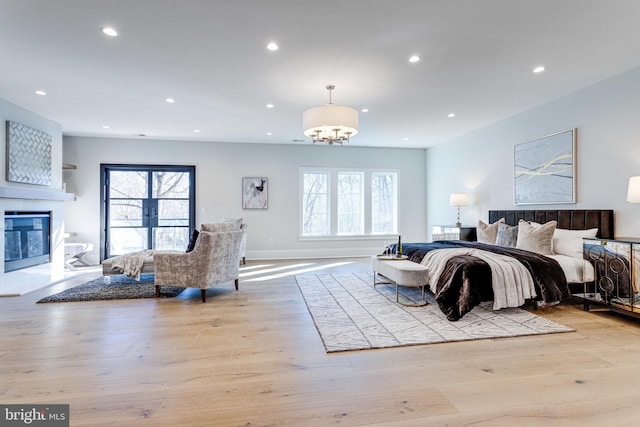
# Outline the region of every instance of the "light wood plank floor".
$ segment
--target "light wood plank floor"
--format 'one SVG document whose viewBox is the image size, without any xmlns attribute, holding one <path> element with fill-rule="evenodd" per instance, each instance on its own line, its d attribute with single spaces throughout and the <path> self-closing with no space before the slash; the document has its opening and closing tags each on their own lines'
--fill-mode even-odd
<svg viewBox="0 0 640 427">
<path fill-rule="evenodd" d="M 639 425 L 640 419 L 640 322 L 603 312 L 584 313 L 577 304 L 541 309 L 540 314 L 577 329 L 572 333 L 327 354 L 292 275 L 297 271 L 369 270 L 369 259 L 247 262 L 237 293 L 231 284 L 209 290 L 206 305 L 201 303 L 199 290 L 189 290 L 174 299 L 35 304 L 38 299 L 85 281 L 79 277 L 21 297 L 0 298 L 0 403 L 70 403 L 72 425 L 165 426 L 322 426 L 326 425 L 431 426 L 605 426 Z"/>
</svg>

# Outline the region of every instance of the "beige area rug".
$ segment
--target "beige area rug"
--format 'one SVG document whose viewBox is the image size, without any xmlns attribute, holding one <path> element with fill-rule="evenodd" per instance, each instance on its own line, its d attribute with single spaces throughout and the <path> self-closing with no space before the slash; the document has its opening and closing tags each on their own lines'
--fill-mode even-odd
<svg viewBox="0 0 640 427">
<path fill-rule="evenodd" d="M 476 307 L 457 322 L 448 321 L 431 295 L 425 292 L 429 304 L 422 307 L 407 307 L 395 303 L 395 286 L 379 285 L 373 288 L 373 273 L 333 273 L 335 274 L 299 275 L 295 278 L 327 352 L 334 352 L 482 339 L 510 337 L 576 331 L 573 329 L 518 308 L 512 308 L 493 311 L 491 301 Z M 400 287 L 400 299 L 406 303 L 420 302 L 420 289 Z"/>
</svg>

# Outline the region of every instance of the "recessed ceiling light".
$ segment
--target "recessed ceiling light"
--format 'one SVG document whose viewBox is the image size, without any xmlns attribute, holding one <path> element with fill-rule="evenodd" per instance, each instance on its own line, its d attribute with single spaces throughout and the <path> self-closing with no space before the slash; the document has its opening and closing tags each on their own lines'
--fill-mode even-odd
<svg viewBox="0 0 640 427">
<path fill-rule="evenodd" d="M 194 133 L 200 133 L 200 130 L 198 129 L 194 129 Z"/>
<path fill-rule="evenodd" d="M 108 125 L 103 125 L 102 128 L 104 129 L 108 129 L 111 127 Z"/>
<path fill-rule="evenodd" d="M 405 137 L 404 140 L 405 141 L 409 141 L 409 138 Z"/>
<path fill-rule="evenodd" d="M 110 36 L 111 37 L 116 37 L 118 34 L 117 30 L 112 27 L 104 27 L 103 29 L 102 27 L 102 32 L 106 35 Z"/>
<path fill-rule="evenodd" d="M 271 51 L 277 51 L 279 47 L 276 42 L 271 42 L 267 44 L 267 49 Z"/>
<path fill-rule="evenodd" d="M 175 99 L 171 98 L 167 98 L 164 100 L 168 103 L 175 103 Z"/>
<path fill-rule="evenodd" d="M 37 95 L 42 96 L 46 96 L 46 92 L 42 90 L 36 90 L 33 92 Z"/>
<path fill-rule="evenodd" d="M 369 111 L 369 109 L 368 108 L 364 108 L 360 111 L 364 113 L 370 112 Z"/>
<path fill-rule="evenodd" d="M 419 62 L 421 58 L 417 55 L 414 55 L 410 57 L 409 60 L 410 63 L 414 63 Z"/>
<path fill-rule="evenodd" d="M 266 105 L 266 109 L 267 108 L 271 109 L 274 108 L 274 104 L 269 103 L 269 104 Z"/>
<path fill-rule="evenodd" d="M 455 113 L 449 113 L 447 117 L 452 118 L 456 116 Z"/>
<path fill-rule="evenodd" d="M 545 71 L 545 67 L 543 66 L 538 66 L 533 69 L 533 73 L 540 73 L 544 71 Z"/>
<path fill-rule="evenodd" d="M 266 134 L 267 136 L 271 136 L 272 134 L 272 132 L 267 132 Z"/>
</svg>

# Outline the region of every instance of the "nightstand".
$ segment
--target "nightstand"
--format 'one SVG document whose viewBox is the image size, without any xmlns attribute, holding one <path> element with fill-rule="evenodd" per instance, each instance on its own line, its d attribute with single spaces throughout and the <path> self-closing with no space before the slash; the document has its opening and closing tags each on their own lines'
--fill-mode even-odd
<svg viewBox="0 0 640 427">
<path fill-rule="evenodd" d="M 583 293 L 573 295 L 582 299 L 584 310 L 589 311 L 591 305 L 600 306 L 621 314 L 625 314 L 640 318 L 640 261 L 640 238 L 619 238 L 613 239 L 583 238 L 583 258 L 593 265 L 595 272 L 595 281 L 585 283 Z"/>
<path fill-rule="evenodd" d="M 460 226 L 462 227 L 453 226 L 437 225 L 432 227 L 432 241 L 441 240 L 452 240 L 475 241 L 477 240 L 476 227 Z"/>
</svg>

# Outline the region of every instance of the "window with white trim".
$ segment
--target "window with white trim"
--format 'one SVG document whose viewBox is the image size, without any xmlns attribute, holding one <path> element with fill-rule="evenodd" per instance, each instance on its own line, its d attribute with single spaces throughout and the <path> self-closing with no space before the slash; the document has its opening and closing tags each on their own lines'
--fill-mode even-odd
<svg viewBox="0 0 640 427">
<path fill-rule="evenodd" d="M 364 194 L 363 187 L 364 173 L 360 172 L 338 172 L 337 177 L 338 184 L 337 189 L 337 208 L 338 212 L 337 217 L 337 235 L 360 235 L 364 234 Z"/>
<path fill-rule="evenodd" d="M 300 222 L 300 237 L 364 236 L 373 235 L 398 234 L 398 172 L 394 171 L 315 168 L 300 168 L 301 191 Z"/>
<path fill-rule="evenodd" d="M 329 235 L 330 230 L 329 199 L 329 191 L 328 187 L 329 181 L 329 172 L 309 172 L 303 174 L 302 214 L 302 236 L 318 236 Z"/>
<path fill-rule="evenodd" d="M 398 214 L 397 179 L 397 173 L 393 172 L 373 172 L 371 178 L 372 189 L 371 190 L 371 215 L 372 219 L 371 234 L 397 234 Z"/>
</svg>

